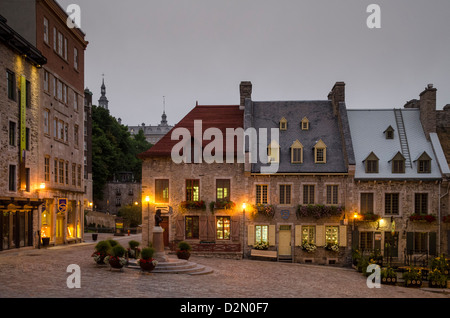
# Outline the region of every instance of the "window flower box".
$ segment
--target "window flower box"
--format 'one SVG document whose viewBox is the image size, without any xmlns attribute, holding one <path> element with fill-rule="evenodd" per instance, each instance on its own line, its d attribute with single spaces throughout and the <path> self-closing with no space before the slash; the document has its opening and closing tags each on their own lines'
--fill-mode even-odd
<svg viewBox="0 0 450 318">
<path fill-rule="evenodd" d="M 436 221 L 436 217 L 433 215 L 426 215 L 416 214 L 412 214 L 409 218 L 410 221 L 417 222 L 426 222 L 431 223 Z"/>
<path fill-rule="evenodd" d="M 308 217 L 313 217 L 317 219 L 325 217 L 341 216 L 345 209 L 344 207 L 340 206 L 330 206 L 317 204 L 315 205 L 310 204 L 308 205 L 298 205 L 297 207 L 296 214 L 297 218 Z"/>
<path fill-rule="evenodd" d="M 180 208 L 182 211 L 191 210 L 205 210 L 206 208 L 205 202 L 201 200 L 202 201 L 182 201 L 180 204 Z"/>
<path fill-rule="evenodd" d="M 269 218 L 273 218 L 275 214 L 275 209 L 273 205 L 269 205 L 257 204 L 252 206 L 254 207 L 253 208 L 251 213 L 252 217 L 261 216 L 263 216 Z"/>
<path fill-rule="evenodd" d="M 235 208 L 236 206 L 236 204 L 232 201 L 213 201 L 209 203 L 209 208 L 212 213 L 214 213 L 214 210 L 217 209 L 223 209 L 230 210 Z"/>
<path fill-rule="evenodd" d="M 375 222 L 381 219 L 381 217 L 379 215 L 371 213 L 365 213 L 367 214 L 362 214 L 362 216 L 361 221 L 374 222 Z"/>
</svg>

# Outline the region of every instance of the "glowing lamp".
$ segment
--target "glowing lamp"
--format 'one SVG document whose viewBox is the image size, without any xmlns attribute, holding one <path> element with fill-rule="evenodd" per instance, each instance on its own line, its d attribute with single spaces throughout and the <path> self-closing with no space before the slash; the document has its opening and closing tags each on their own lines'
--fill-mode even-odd
<svg viewBox="0 0 450 318">
<path fill-rule="evenodd" d="M 245 210 L 246 206 L 246 203 L 243 203 L 242 205 L 242 209 Z"/>
<path fill-rule="evenodd" d="M 145 200 L 147 203 L 150 201 L 150 197 L 148 196 L 147 197 L 146 195 Z"/>
<path fill-rule="evenodd" d="M 41 183 L 39 187 L 41 189 L 45 189 L 45 183 Z"/>
</svg>

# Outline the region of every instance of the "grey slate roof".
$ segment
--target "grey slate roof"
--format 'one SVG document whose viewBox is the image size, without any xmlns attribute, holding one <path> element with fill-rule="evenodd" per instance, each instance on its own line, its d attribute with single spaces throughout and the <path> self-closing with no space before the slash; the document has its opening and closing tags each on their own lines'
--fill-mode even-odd
<svg viewBox="0 0 450 318">
<path fill-rule="evenodd" d="M 420 114 L 419 109 L 412 108 L 410 109 L 401 109 L 410 155 L 412 167 L 405 165 L 405 173 L 392 173 L 391 160 L 398 152 L 402 153 L 399 135 L 399 131 L 393 109 L 347 110 L 356 163 L 355 168 L 355 179 L 387 179 L 391 180 L 420 179 L 437 179 L 441 178 L 441 174 L 431 142 L 427 140 L 420 121 Z M 364 159 L 372 152 L 379 158 L 379 173 L 365 173 Z M 424 151 L 431 157 L 431 173 L 418 173 L 416 159 L 420 157 Z M 391 125 L 394 129 L 394 139 L 386 139 L 384 132 Z"/>
<path fill-rule="evenodd" d="M 337 118 L 333 113 L 332 102 L 328 100 L 322 101 L 252 101 L 247 98 L 246 103 L 244 119 L 244 128 L 253 127 L 257 129 L 262 128 L 268 128 L 268 136 L 266 146 L 271 142 L 270 133 L 270 128 L 279 128 L 279 120 L 284 117 L 287 121 L 287 131 L 280 130 L 280 162 L 278 173 L 343 173 L 347 172 L 347 167 L 343 151 L 343 145 Z M 303 144 L 303 164 L 292 164 L 290 147 L 297 138 Z M 327 145 L 326 156 L 326 163 L 318 164 L 314 163 L 314 152 L 313 147 L 320 139 Z M 300 121 L 306 116 L 309 121 L 309 130 L 301 130 Z M 259 162 L 252 164 L 252 172 L 256 173 L 261 172 L 261 166 L 266 165 Z M 348 140 L 351 158 L 352 163 L 354 161 L 351 140 Z M 342 104 L 345 112 L 345 104 Z M 347 117 L 343 118 L 346 122 Z M 245 149 L 248 150 L 247 144 Z"/>
</svg>

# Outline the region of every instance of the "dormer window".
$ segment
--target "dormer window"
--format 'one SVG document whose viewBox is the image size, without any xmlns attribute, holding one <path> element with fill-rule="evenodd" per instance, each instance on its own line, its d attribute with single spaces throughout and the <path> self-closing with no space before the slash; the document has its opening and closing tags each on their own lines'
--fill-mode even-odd
<svg viewBox="0 0 450 318">
<path fill-rule="evenodd" d="M 326 147 L 325 143 L 321 140 L 319 140 L 314 147 L 314 153 L 315 163 L 326 163 Z"/>
<path fill-rule="evenodd" d="M 304 117 L 301 122 L 301 129 L 304 130 L 309 130 L 309 120 L 305 117 Z"/>
<path fill-rule="evenodd" d="M 279 123 L 280 127 L 280 130 L 287 130 L 287 120 L 283 117 L 280 121 Z"/>
<path fill-rule="evenodd" d="M 267 149 L 268 161 L 269 162 L 279 162 L 279 155 L 280 147 L 278 143 L 274 140 L 268 145 Z"/>
<path fill-rule="evenodd" d="M 384 132 L 386 139 L 394 139 L 394 128 L 393 130 L 392 126 L 389 126 Z"/>
<path fill-rule="evenodd" d="M 424 151 L 421 156 L 417 159 L 415 160 L 417 163 L 417 172 L 420 173 L 431 173 L 431 157 Z"/>
<path fill-rule="evenodd" d="M 379 159 L 372 151 L 367 158 L 364 160 L 365 166 L 365 172 L 368 173 L 378 173 L 378 167 Z"/>
<path fill-rule="evenodd" d="M 405 157 L 399 152 L 389 161 L 392 161 L 392 173 L 405 173 Z"/>
<path fill-rule="evenodd" d="M 300 164 L 303 162 L 303 145 L 298 141 L 300 140 L 296 140 L 291 146 L 291 163 Z"/>
</svg>

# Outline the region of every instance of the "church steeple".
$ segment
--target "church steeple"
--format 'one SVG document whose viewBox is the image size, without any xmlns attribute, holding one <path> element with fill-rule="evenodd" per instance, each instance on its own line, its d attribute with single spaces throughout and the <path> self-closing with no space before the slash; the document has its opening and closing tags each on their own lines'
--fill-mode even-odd
<svg viewBox="0 0 450 318">
<path fill-rule="evenodd" d="M 162 118 L 161 120 L 161 124 L 160 122 L 159 126 L 168 126 L 167 119 L 167 117 L 165 113 L 165 96 L 163 96 L 163 113 L 161 117 Z"/>
<path fill-rule="evenodd" d="M 98 101 L 98 105 L 103 108 L 108 109 L 108 102 L 109 102 L 107 98 L 106 97 L 106 87 L 104 83 L 104 78 L 102 79 L 101 92 L 101 96 L 99 100 Z"/>
</svg>

